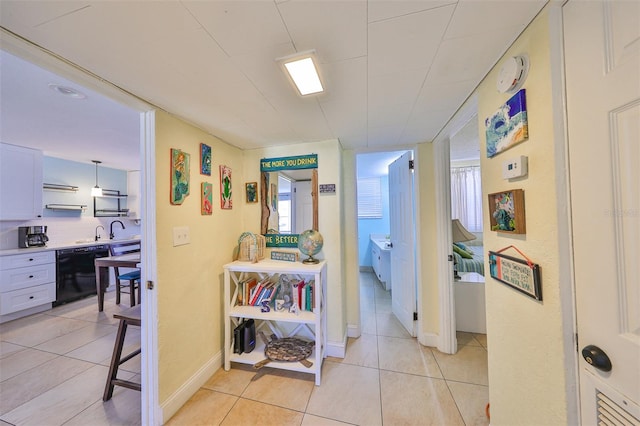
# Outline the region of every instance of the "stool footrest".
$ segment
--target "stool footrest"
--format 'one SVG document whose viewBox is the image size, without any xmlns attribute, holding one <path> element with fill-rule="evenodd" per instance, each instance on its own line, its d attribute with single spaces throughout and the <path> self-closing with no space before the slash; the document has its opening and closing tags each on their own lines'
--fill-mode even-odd
<svg viewBox="0 0 640 426">
<path fill-rule="evenodd" d="M 139 391 L 141 391 L 141 384 L 126 380 L 120 379 L 114 379 L 111 384 L 120 386 Z"/>
<path fill-rule="evenodd" d="M 141 349 L 137 349 L 137 350 L 121 358 L 118 365 L 121 365 L 134 357 L 141 353 Z"/>
</svg>

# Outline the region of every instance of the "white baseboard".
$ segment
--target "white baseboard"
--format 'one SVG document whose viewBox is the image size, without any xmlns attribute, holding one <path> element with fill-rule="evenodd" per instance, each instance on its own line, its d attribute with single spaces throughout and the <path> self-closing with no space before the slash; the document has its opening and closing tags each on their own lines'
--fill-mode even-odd
<svg viewBox="0 0 640 426">
<path fill-rule="evenodd" d="M 424 346 L 433 347 L 435 348 L 438 347 L 439 341 L 439 337 L 437 334 L 433 333 L 422 333 L 417 336 L 418 340 L 418 342 Z"/>
<path fill-rule="evenodd" d="M 340 358 L 344 358 L 346 354 L 347 338 L 347 332 L 344 336 L 342 342 L 333 342 L 329 341 L 327 342 L 326 355 L 328 356 Z"/>
<path fill-rule="evenodd" d="M 359 338 L 361 335 L 361 330 L 360 325 L 349 325 L 348 323 L 347 328 L 347 337 L 350 338 Z"/>
<path fill-rule="evenodd" d="M 197 371 L 181 386 L 161 404 L 162 417 L 160 424 L 164 423 L 170 419 L 202 386 L 218 369 L 222 368 L 222 350 L 216 354 Z"/>
</svg>

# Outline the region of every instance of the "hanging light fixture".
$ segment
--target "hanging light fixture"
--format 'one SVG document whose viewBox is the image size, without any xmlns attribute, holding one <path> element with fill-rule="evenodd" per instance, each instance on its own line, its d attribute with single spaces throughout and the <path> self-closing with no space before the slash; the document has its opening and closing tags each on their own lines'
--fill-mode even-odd
<svg viewBox="0 0 640 426">
<path fill-rule="evenodd" d="M 96 185 L 91 190 L 91 196 L 96 197 L 100 197 L 104 194 L 103 193 L 102 189 L 99 187 L 98 182 L 98 165 L 102 162 L 97 160 L 92 160 L 93 164 L 94 162 L 96 166 Z"/>
</svg>

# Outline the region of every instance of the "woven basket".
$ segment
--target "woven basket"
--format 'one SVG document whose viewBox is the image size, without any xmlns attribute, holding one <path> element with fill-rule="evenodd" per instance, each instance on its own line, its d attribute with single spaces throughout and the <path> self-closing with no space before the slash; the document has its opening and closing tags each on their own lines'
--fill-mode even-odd
<svg viewBox="0 0 640 426">
<path fill-rule="evenodd" d="M 256 262 L 265 258 L 266 242 L 265 237 L 261 235 L 248 232 L 244 232 L 240 237 L 238 241 L 239 245 L 238 260 L 243 261 L 251 261 Z"/>
</svg>

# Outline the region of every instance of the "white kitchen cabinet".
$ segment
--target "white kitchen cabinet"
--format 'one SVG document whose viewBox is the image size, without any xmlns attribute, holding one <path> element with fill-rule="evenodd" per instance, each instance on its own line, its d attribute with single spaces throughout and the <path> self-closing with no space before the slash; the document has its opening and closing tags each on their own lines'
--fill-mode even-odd
<svg viewBox="0 0 640 426">
<path fill-rule="evenodd" d="M 391 275 L 390 248 L 386 247 L 386 242 L 372 239 L 371 242 L 371 249 L 372 265 L 374 272 L 386 290 L 391 290 Z"/>
<path fill-rule="evenodd" d="M 0 143 L 0 220 L 30 220 L 42 217 L 43 164 L 43 156 L 41 151 L 8 144 Z"/>
<path fill-rule="evenodd" d="M 322 364 L 326 354 L 326 267 L 326 260 L 314 265 L 264 260 L 257 263 L 235 261 L 224 266 L 224 357 L 224 368 L 229 371 L 231 362 L 243 363 L 253 365 L 265 359 L 265 345 L 261 338 L 257 335 L 255 349 L 249 353 L 236 354 L 233 350 L 233 329 L 244 319 L 254 319 L 256 323 L 256 335 L 261 328 L 267 337 L 275 333 L 279 338 L 299 335 L 303 338 L 312 338 L 315 343 L 314 350 L 307 360 L 314 364 L 309 368 L 298 362 L 286 362 L 272 361 L 267 364 L 267 367 L 314 374 L 316 385 L 320 385 Z M 293 278 L 315 280 L 314 308 L 312 312 L 302 310 L 297 313 L 281 312 L 273 310 L 261 313 L 261 307 L 237 305 L 237 297 L 243 280 L 253 276 L 260 278 L 284 274 Z"/>
<path fill-rule="evenodd" d="M 50 309 L 56 297 L 56 280 L 55 251 L 40 251 L 21 254 L 8 255 L 0 257 L 0 323 L 45 310 Z"/>
</svg>

